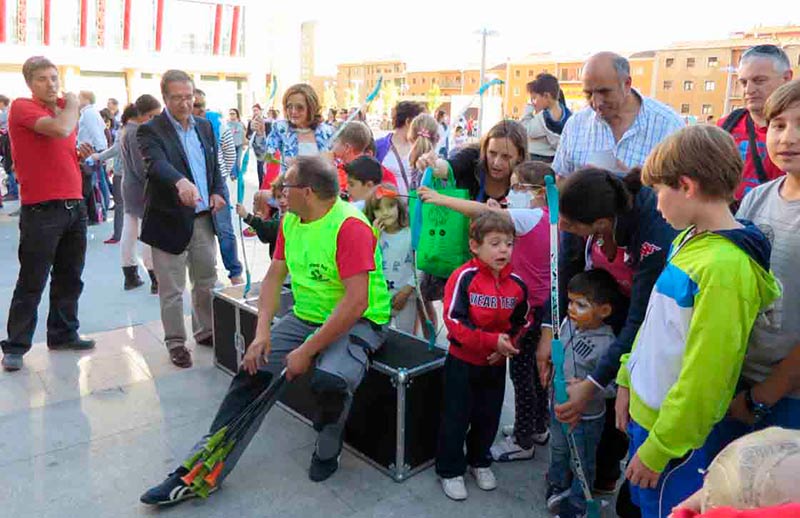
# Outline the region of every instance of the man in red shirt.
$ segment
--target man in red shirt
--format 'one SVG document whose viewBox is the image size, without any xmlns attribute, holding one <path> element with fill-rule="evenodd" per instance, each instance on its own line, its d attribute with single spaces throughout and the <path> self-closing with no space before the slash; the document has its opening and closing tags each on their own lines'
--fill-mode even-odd
<svg viewBox="0 0 800 518">
<path fill-rule="evenodd" d="M 37 56 L 26 60 L 22 72 L 33 97 L 16 99 L 11 106 L 8 124 L 15 170 L 18 179 L 21 203 L 19 252 L 20 270 L 9 312 L 6 340 L 2 341 L 3 356 L 2 365 L 6 371 L 19 370 L 23 365 L 22 357 L 30 348 L 36 325 L 38 305 L 49 274 L 51 279 L 50 290 L 50 306 L 47 324 L 47 343 L 50 350 L 92 349 L 95 341 L 79 339 L 78 300 L 83 287 L 81 278 L 86 253 L 87 213 L 82 194 L 82 180 L 78 158 L 84 158 L 92 152 L 88 149 L 76 150 L 76 127 L 79 115 L 77 97 L 70 92 L 60 99 L 58 69 L 45 57 Z"/>
<path fill-rule="evenodd" d="M 778 87 L 792 79 L 791 64 L 786 54 L 780 47 L 773 45 L 757 45 L 749 49 L 742 55 L 737 73 L 744 97 L 745 108 L 737 109 L 718 121 L 718 126 L 726 130 L 733 136 L 745 164 L 742 180 L 735 193 L 735 199 L 737 203 L 753 188 L 779 177 L 784 173 L 767 156 L 766 143 L 767 126 L 764 114 L 764 106 L 768 98 Z"/>
</svg>

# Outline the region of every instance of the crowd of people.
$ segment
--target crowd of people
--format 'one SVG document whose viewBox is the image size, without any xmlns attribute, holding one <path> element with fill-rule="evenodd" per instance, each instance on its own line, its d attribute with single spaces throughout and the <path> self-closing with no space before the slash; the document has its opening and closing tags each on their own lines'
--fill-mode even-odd
<svg viewBox="0 0 800 518">
<path fill-rule="evenodd" d="M 49 349 L 91 349 L 96 344 L 79 336 L 77 312 L 86 247 L 86 225 L 109 210 L 107 191 L 113 193 L 121 224 L 110 241 L 121 240 L 125 289 L 139 287 L 137 240 L 160 303 L 165 345 L 176 367 L 193 365 L 182 314 L 187 268 L 191 284 L 193 340 L 198 346 L 212 346 L 211 298 L 216 282 L 217 245 L 233 284 L 242 282 L 227 179 L 242 176 L 241 157 L 249 149 L 256 157 L 260 188 L 250 210 L 238 203 L 234 211 L 270 249 L 271 263 L 260 290 L 256 334 L 208 432 L 212 435 L 224 427 L 285 371 L 289 382 L 311 370 L 311 388 L 319 408 L 313 424 L 318 434 L 308 474 L 321 482 L 337 472 L 350 402 L 389 326 L 423 336 L 444 326 L 448 343 L 435 469 L 447 498 L 467 500 L 467 473 L 482 491 L 498 487 L 492 464 L 530 460 L 538 447 L 549 445 L 546 508 L 561 518 L 586 516 L 593 502 L 586 495 L 616 494 L 616 513 L 623 518 L 666 518 L 676 507 L 696 513 L 704 472 L 718 453 L 740 436 L 772 426 L 800 430 L 800 326 L 789 316 L 800 311 L 800 284 L 790 265 L 800 245 L 800 80 L 792 80 L 791 63 L 779 47 L 761 44 L 743 53 L 738 71 L 746 106 L 711 124 L 687 126 L 673 109 L 632 89 L 628 60 L 610 52 L 595 53 L 583 66 L 582 84 L 588 107 L 571 114 L 555 76 L 541 74 L 528 84 L 530 106 L 520 121 L 502 120 L 486 131 L 478 146 L 450 140 L 446 113 L 429 114 L 423 104 L 402 100 L 393 110 L 392 131 L 377 140 L 358 114 L 331 112 L 323 119 L 318 94 L 307 84 L 291 85 L 282 98 L 283 119 L 256 104 L 246 125 L 234 108 L 227 119 L 206 109 L 206 97 L 183 71 L 169 70 L 161 78 L 162 101 L 145 94 L 123 110 L 109 102 L 105 123 L 90 92 L 59 96 L 57 67 L 43 57 L 29 58 L 22 71 L 33 97 L 13 101 L 7 120 L 14 179 L 20 198 L 20 272 L 10 309 L 3 361 L 5 371 L 20 370 L 35 331 L 37 307 L 49 274 L 51 280 L 47 340 Z M 473 258 L 444 277 L 417 270 L 410 200 L 446 208 L 472 220 L 464 240 Z M 147 505 L 173 504 L 196 495 L 185 479 L 189 470 L 181 465 L 140 498 Z M 515 395 L 514 424 L 499 429 L 508 366 Z M 294 299 L 293 310 L 273 324 L 283 285 L 289 282 Z M 563 344 L 563 365 L 553 365 L 553 335 Z M 545 193 L 549 177 L 558 185 L 558 204 Z M 447 184 L 446 194 L 425 181 L 429 173 Z M 113 186 L 102 165 L 115 157 Z M 558 206 L 558 234 L 550 225 L 551 206 Z M 233 470 L 235 459 L 223 468 L 219 483 Z"/>
</svg>

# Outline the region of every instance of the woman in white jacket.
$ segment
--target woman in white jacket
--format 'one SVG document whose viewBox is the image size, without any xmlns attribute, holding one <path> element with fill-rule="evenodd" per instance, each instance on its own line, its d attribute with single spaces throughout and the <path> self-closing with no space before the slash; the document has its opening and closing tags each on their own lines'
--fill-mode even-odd
<svg viewBox="0 0 800 518">
<path fill-rule="evenodd" d="M 530 159 L 552 163 L 560 138 L 563 127 L 571 113 L 566 106 L 557 78 L 549 74 L 543 73 L 538 75 L 534 81 L 529 82 L 526 86 L 531 102 L 527 105 L 525 114 L 520 121 L 527 131 L 528 143 L 528 151 Z"/>
</svg>

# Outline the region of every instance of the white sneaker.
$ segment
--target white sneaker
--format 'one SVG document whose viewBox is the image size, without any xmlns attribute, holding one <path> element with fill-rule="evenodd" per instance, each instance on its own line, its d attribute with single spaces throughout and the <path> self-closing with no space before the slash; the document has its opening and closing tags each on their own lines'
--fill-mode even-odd
<svg viewBox="0 0 800 518">
<path fill-rule="evenodd" d="M 497 482 L 491 468 L 476 468 L 470 467 L 469 470 L 475 479 L 479 488 L 485 491 L 490 491 L 496 489 L 497 485 Z"/>
<path fill-rule="evenodd" d="M 534 443 L 542 446 L 546 445 L 550 437 L 550 433 L 548 429 L 543 432 L 533 434 L 532 438 Z M 514 435 L 514 425 L 504 425 L 501 429 L 503 436 L 510 437 Z"/>
<path fill-rule="evenodd" d="M 534 446 L 528 449 L 523 448 L 516 443 L 513 436 L 508 436 L 494 444 L 490 450 L 493 459 L 498 462 L 506 462 L 522 460 L 526 460 L 534 458 L 535 450 Z"/>
<path fill-rule="evenodd" d="M 453 500 L 462 501 L 466 499 L 468 495 L 463 476 L 459 476 L 451 478 L 442 478 L 441 481 L 442 489 L 447 496 Z"/>
</svg>

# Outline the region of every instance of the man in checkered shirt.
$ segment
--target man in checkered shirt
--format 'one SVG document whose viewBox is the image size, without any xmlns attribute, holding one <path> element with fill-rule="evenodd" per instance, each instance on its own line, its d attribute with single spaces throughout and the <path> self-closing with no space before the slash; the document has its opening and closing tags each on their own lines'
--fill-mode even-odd
<svg viewBox="0 0 800 518">
<path fill-rule="evenodd" d="M 565 177 L 577 170 L 590 165 L 623 174 L 633 167 L 642 165 L 650 151 L 668 135 L 684 127 L 684 123 L 678 114 L 667 105 L 643 96 L 631 87 L 630 65 L 626 58 L 610 52 L 601 52 L 590 57 L 584 65 L 582 78 L 583 90 L 589 105 L 572 116 L 565 125 L 552 167 L 559 176 Z"/>
</svg>

